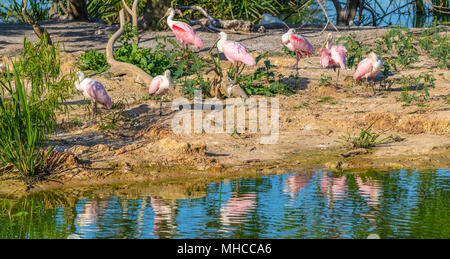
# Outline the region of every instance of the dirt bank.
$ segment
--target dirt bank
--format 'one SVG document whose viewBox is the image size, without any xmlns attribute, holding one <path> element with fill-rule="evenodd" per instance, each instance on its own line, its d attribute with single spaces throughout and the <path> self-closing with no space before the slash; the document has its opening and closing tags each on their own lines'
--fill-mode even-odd
<svg viewBox="0 0 450 259">
<path fill-rule="evenodd" d="M 100 123 L 107 123 L 99 118 L 96 123 L 90 120 L 86 102 L 81 94 L 75 94 L 65 105 L 71 106 L 69 115 L 60 114 L 61 129 L 52 141 L 58 151 L 67 155 L 60 159 L 60 165 L 50 176 L 33 184 L 34 190 L 78 185 L 193 177 L 220 177 L 285 172 L 287 168 L 298 170 L 325 168 L 334 170 L 412 168 L 441 168 L 450 166 L 450 106 L 447 99 L 450 87 L 450 73 L 433 65 L 433 61 L 422 55 L 413 68 L 391 75 L 390 79 L 427 72 L 434 75 L 436 87 L 429 90 L 429 99 L 424 106 L 406 105 L 401 99 L 402 87 L 394 85 L 390 91 L 380 91 L 373 97 L 368 98 L 363 86 L 354 86 L 348 78 L 355 71 L 349 70 L 342 71 L 338 88 L 331 85 L 319 85 L 319 79 L 324 75 L 335 78 L 335 71 L 321 68 L 318 55 L 300 61 L 299 80 L 286 82 L 294 86 L 295 94 L 291 96 L 278 95 L 280 122 L 278 141 L 274 144 L 260 144 L 260 138 L 268 134 L 243 132 L 175 134 L 171 127 L 172 120 L 180 111 L 171 109 L 170 102 L 164 103 L 163 116 L 159 117 L 159 103 L 148 99 L 147 88 L 135 83 L 131 78 L 121 77 L 112 78 L 106 73 L 92 76 L 105 85 L 114 102 L 123 102 L 122 108 L 127 116 L 119 116 L 113 127 L 102 127 Z M 67 70 L 74 68 L 77 56 L 89 48 L 104 49 L 107 39 L 107 34 L 113 31 L 111 27 L 93 23 L 71 23 L 73 30 L 67 30 L 67 24 L 45 24 L 54 40 L 64 41 L 63 68 Z M 280 53 L 269 58 L 276 74 L 283 74 L 285 78 L 295 75 L 295 70 L 290 69 L 295 60 L 283 54 L 280 39 L 283 30 L 269 30 L 266 34 L 250 35 L 229 35 L 230 39 L 241 41 L 255 56 L 267 51 Z M 394 136 L 397 141 L 389 141 L 369 150 L 344 158 L 341 154 L 351 150 L 341 142 L 343 136 L 359 134 L 360 130 L 373 123 L 374 132 L 382 132 L 382 137 Z M 23 26 L 13 30 L 0 23 L 0 56 L 14 56 L 20 53 L 24 35 L 35 40 L 30 27 Z M 0 193 L 23 192 L 28 186 L 15 174 L 5 171 L 0 177 Z M 344 30 L 335 37 L 351 32 L 358 34 L 358 40 L 370 44 L 385 33 L 385 29 L 366 28 L 359 30 Z M 321 45 L 325 35 L 319 35 L 320 29 L 308 28 L 301 33 L 318 49 Z M 153 46 L 155 34 L 172 35 L 167 32 L 150 32 L 141 34 L 141 46 Z M 217 38 L 216 34 L 200 31 L 205 47 L 201 53 L 206 53 Z M 254 67 L 245 69 L 243 73 L 251 73 L 263 63 Z M 102 110 L 100 117 L 112 112 L 118 112 L 120 108 L 110 111 Z M 168 99 L 180 98 L 180 93 L 173 93 Z M 224 60 L 222 67 L 229 68 L 229 62 Z M 209 115 L 210 111 L 203 111 L 203 116 Z M 251 96 L 255 98 L 267 98 L 259 96 Z"/>
</svg>

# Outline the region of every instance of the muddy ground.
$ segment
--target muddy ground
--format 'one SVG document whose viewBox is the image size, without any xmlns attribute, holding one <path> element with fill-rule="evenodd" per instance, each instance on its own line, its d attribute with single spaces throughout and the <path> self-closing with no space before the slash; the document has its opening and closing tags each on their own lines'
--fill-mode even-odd
<svg viewBox="0 0 450 259">
<path fill-rule="evenodd" d="M 213 134 L 202 133 L 176 134 L 171 130 L 172 118 L 181 111 L 171 109 L 170 102 L 164 103 L 163 116 L 159 117 L 159 103 L 148 99 L 147 88 L 134 82 L 132 77 L 112 77 L 106 73 L 92 75 L 104 84 L 113 101 L 123 103 L 122 107 L 108 111 L 103 109 L 95 122 L 89 116 L 88 106 L 81 93 L 76 93 L 64 104 L 70 107 L 70 112 L 59 116 L 61 129 L 51 141 L 62 155 L 53 158 L 58 167 L 48 176 L 32 184 L 35 190 L 69 186 L 193 177 L 220 177 L 284 172 L 287 167 L 297 170 L 310 170 L 321 168 L 336 170 L 364 170 L 369 168 L 384 170 L 395 168 L 448 168 L 450 164 L 450 106 L 446 97 L 450 91 L 450 74 L 448 70 L 438 68 L 433 60 L 424 55 L 409 70 L 402 70 L 388 78 L 393 79 L 405 75 L 417 75 L 428 72 L 434 74 L 436 87 L 430 90 L 430 96 L 425 106 L 407 105 L 401 99 L 402 86 L 393 85 L 391 91 L 378 91 L 374 97 L 367 97 L 365 88 L 354 84 L 350 78 L 355 71 L 349 70 L 341 71 L 339 85 L 318 85 L 322 74 L 336 78 L 333 69 L 324 69 L 320 66 L 318 54 L 300 61 L 299 81 L 286 81 L 294 87 L 296 93 L 291 96 L 278 95 L 280 120 L 279 138 L 276 144 L 260 144 L 259 139 L 266 134 L 248 132 Z M 63 70 L 76 69 L 76 57 L 88 49 L 104 50 L 108 37 L 117 27 L 96 23 L 44 23 L 54 41 L 60 41 L 63 46 Z M 285 30 L 269 30 L 263 34 L 230 34 L 229 39 L 239 41 L 255 56 L 267 51 L 277 53 L 269 58 L 276 74 L 295 75 L 296 71 L 291 69 L 295 59 L 283 54 L 280 37 Z M 382 132 L 381 137 L 395 136 L 397 141 L 389 141 L 369 150 L 344 158 L 341 154 L 352 150 L 341 141 L 342 136 L 355 135 L 372 123 L 374 132 Z M 21 52 L 24 35 L 31 40 L 37 40 L 29 26 L 25 25 L 0 24 L 0 56 L 13 57 Z M 335 34 L 335 38 L 348 33 L 356 33 L 358 40 L 370 46 L 385 33 L 386 29 L 369 28 L 351 29 L 341 28 L 340 32 Z M 1 175 L 0 192 L 22 192 L 27 189 L 27 184 L 15 174 L 6 171 Z M 309 27 L 300 32 L 318 49 L 322 44 L 326 33 L 320 34 L 321 28 Z M 121 109 L 125 111 L 125 116 L 119 116 L 114 129 L 101 129 L 102 118 Z M 155 46 L 154 35 L 165 35 L 172 37 L 171 32 L 141 32 L 141 47 Z M 199 54 L 205 55 L 218 36 L 198 29 L 198 33 L 205 43 Z M 245 69 L 243 73 L 250 73 L 264 64 L 260 62 L 254 67 Z M 172 92 L 167 99 L 172 100 L 181 96 L 180 92 Z M 223 59 L 221 67 L 228 68 L 229 62 Z M 420 29 L 411 29 L 416 33 L 420 33 Z M 377 84 L 384 81 L 381 76 Z M 204 110 L 204 116 L 211 112 Z M 259 96 L 251 96 L 257 98 L 267 98 Z"/>
</svg>

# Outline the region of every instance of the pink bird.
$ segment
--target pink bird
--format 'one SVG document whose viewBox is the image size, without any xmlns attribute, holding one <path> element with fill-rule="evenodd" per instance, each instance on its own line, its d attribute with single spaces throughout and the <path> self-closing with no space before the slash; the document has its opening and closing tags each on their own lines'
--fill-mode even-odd
<svg viewBox="0 0 450 259">
<path fill-rule="evenodd" d="M 150 96 L 161 96 L 160 105 L 160 117 L 162 114 L 162 99 L 163 101 L 162 95 L 166 94 L 169 90 L 173 90 L 174 89 L 173 85 L 173 81 L 171 77 L 171 74 L 169 70 L 166 70 L 164 74 L 165 75 L 161 75 L 154 77 L 150 84 L 149 88 L 149 92 Z"/>
<path fill-rule="evenodd" d="M 374 78 L 380 73 L 382 66 L 383 68 L 383 63 L 381 59 L 373 52 L 371 52 L 368 56 L 368 57 L 363 60 L 358 64 L 357 69 L 353 76 L 353 77 L 355 81 L 359 81 L 360 79 L 365 78 L 366 80 L 366 88 L 368 92 L 368 80 L 371 79 L 371 83 L 372 97 L 374 94 L 374 90 L 373 86 Z"/>
<path fill-rule="evenodd" d="M 219 52 L 224 53 L 225 57 L 233 64 L 234 70 L 235 80 L 237 83 L 237 77 L 239 69 L 238 68 L 238 62 L 242 63 L 249 66 L 255 66 L 256 62 L 252 55 L 248 53 L 244 46 L 237 42 L 233 41 L 227 40 L 227 34 L 224 32 L 220 32 L 220 40 L 218 40 L 217 45 Z"/>
<path fill-rule="evenodd" d="M 81 91 L 85 97 L 91 101 L 92 105 L 92 113 L 94 120 L 97 112 L 97 103 L 104 105 L 107 109 L 111 109 L 112 105 L 111 99 L 107 93 L 105 87 L 99 82 L 95 80 L 90 78 L 85 78 L 83 71 L 78 71 L 77 74 L 78 79 L 75 82 L 75 86 L 77 90 Z"/>
<path fill-rule="evenodd" d="M 329 67 L 333 67 L 334 69 L 338 67 L 336 83 L 336 87 L 337 87 L 340 70 L 341 68 L 344 69 L 346 68 L 345 62 L 346 60 L 346 56 L 345 56 L 347 51 L 345 47 L 340 45 L 336 46 L 337 45 L 334 45 L 330 47 L 332 40 L 333 42 L 333 37 L 331 33 L 329 33 L 325 41 L 326 47 L 321 49 L 320 52 L 321 57 L 320 60 L 321 65 L 325 68 Z"/>
<path fill-rule="evenodd" d="M 296 63 L 294 67 L 298 70 L 298 63 L 303 54 L 307 57 L 314 53 L 314 47 L 310 44 L 308 40 L 302 36 L 297 34 L 293 34 L 295 33 L 295 29 L 289 29 L 288 32 L 282 35 L 282 43 L 290 50 L 295 52 L 296 54 L 296 59 L 297 57 Z"/>
<path fill-rule="evenodd" d="M 172 30 L 175 35 L 177 39 L 181 43 L 183 51 L 186 51 L 187 45 L 193 45 L 198 49 L 200 49 L 203 45 L 201 38 L 197 35 L 196 34 L 193 28 L 189 25 L 183 22 L 179 21 L 174 21 L 173 19 L 175 15 L 175 11 L 173 8 L 169 8 L 169 15 L 167 19 L 167 23 L 170 29 Z M 187 51 L 186 54 L 187 56 Z"/>
</svg>

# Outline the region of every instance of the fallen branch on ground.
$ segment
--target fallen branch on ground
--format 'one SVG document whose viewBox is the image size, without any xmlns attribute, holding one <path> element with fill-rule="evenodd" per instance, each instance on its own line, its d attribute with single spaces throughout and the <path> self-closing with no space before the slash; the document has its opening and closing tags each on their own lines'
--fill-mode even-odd
<svg viewBox="0 0 450 259">
<path fill-rule="evenodd" d="M 232 33 L 249 34 L 257 32 L 261 33 L 265 32 L 264 26 L 256 25 L 249 21 L 239 20 L 221 20 L 213 17 L 206 12 L 202 7 L 196 6 L 179 6 L 173 8 L 176 10 L 192 10 L 197 11 L 203 14 L 206 18 L 195 20 L 188 19 L 190 23 L 200 25 L 206 28 L 212 32 L 218 32 L 223 31 L 227 33 Z"/>
</svg>

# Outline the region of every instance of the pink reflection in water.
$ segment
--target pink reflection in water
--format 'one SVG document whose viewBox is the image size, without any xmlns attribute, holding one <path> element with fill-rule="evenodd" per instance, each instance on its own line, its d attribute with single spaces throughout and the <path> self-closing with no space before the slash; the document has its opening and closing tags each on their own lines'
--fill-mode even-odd
<svg viewBox="0 0 450 259">
<path fill-rule="evenodd" d="M 227 226 L 231 224 L 236 224 L 241 223 L 246 221 L 245 215 L 249 212 L 256 208 L 256 194 L 255 192 L 243 194 L 238 197 L 235 196 L 239 195 L 235 192 L 233 192 L 233 197 L 230 198 L 227 203 L 225 203 L 221 209 L 220 221 L 222 224 Z"/>
<path fill-rule="evenodd" d="M 175 233 L 176 229 L 176 213 L 177 207 L 176 200 L 169 200 L 156 197 L 151 197 L 151 205 L 153 209 L 154 213 L 154 218 L 153 233 L 150 233 L 156 236 L 159 236 L 161 232 L 171 233 Z"/>
<path fill-rule="evenodd" d="M 329 202 L 337 200 L 336 199 L 336 197 L 345 195 L 347 192 L 348 188 L 346 182 L 346 178 L 345 176 L 339 177 L 333 177 L 326 174 L 322 174 L 321 183 L 321 190 L 322 192 L 329 201 Z"/>
<path fill-rule="evenodd" d="M 368 205 L 375 205 L 379 203 L 380 191 L 379 185 L 378 187 L 377 185 L 377 181 L 371 180 L 366 180 L 364 183 L 360 177 L 356 177 L 356 181 L 358 185 L 360 193 L 360 195 L 367 198 L 368 200 Z"/>
<path fill-rule="evenodd" d="M 105 214 L 107 208 L 109 204 L 107 200 L 100 201 L 96 200 L 93 200 L 89 201 L 85 204 L 82 212 L 78 214 L 78 216 L 76 220 L 77 224 L 78 225 L 82 227 L 88 226 L 88 225 L 97 223 L 99 216 Z"/>
<path fill-rule="evenodd" d="M 292 198 L 296 196 L 300 190 L 306 186 L 311 178 L 311 175 L 306 173 L 302 173 L 297 175 L 292 175 L 287 178 L 285 182 L 283 191 L 289 194 L 290 197 Z"/>
</svg>

